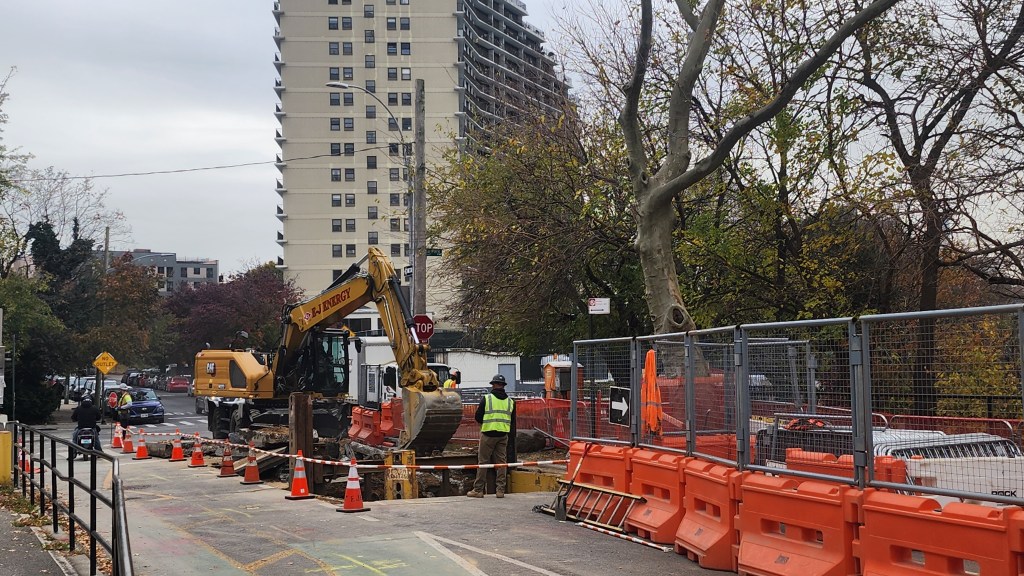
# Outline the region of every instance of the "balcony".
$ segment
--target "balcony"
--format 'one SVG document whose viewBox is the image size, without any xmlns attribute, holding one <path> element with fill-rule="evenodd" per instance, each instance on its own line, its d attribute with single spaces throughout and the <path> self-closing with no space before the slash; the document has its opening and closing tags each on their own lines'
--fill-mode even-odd
<svg viewBox="0 0 1024 576">
<path fill-rule="evenodd" d="M 279 78 L 275 80 L 275 82 L 274 87 L 275 91 L 279 94 L 285 91 L 285 86 L 284 88 L 283 81 Z"/>
<path fill-rule="evenodd" d="M 276 188 L 276 192 L 280 195 L 282 195 L 287 192 L 287 188 L 284 185 L 282 181 L 278 180 L 277 183 Z"/>
<path fill-rule="evenodd" d="M 285 116 L 286 116 L 286 112 L 285 112 L 280 104 L 279 103 L 276 107 L 275 112 L 275 116 L 279 119 L 280 119 Z"/>
<path fill-rule="evenodd" d="M 279 73 L 281 69 L 285 64 L 281 58 L 280 54 L 278 52 L 274 57 L 274 64 Z"/>
<path fill-rule="evenodd" d="M 282 206 L 279 204 L 276 208 L 276 216 L 279 220 L 283 221 L 287 218 L 287 214 L 284 211 Z"/>
<path fill-rule="evenodd" d="M 277 237 L 276 242 L 280 245 L 284 246 L 283 245 L 287 243 L 287 242 L 282 232 L 277 232 Z"/>
<path fill-rule="evenodd" d="M 279 27 L 275 27 L 273 37 L 275 41 L 279 46 L 282 40 L 284 40 L 284 36 Z"/>
<path fill-rule="evenodd" d="M 280 155 L 276 156 L 275 166 L 276 166 L 280 169 L 282 169 L 287 166 L 287 164 Z"/>
<path fill-rule="evenodd" d="M 277 257 L 277 262 L 275 267 L 278 269 L 286 269 L 287 267 L 282 257 Z"/>
<path fill-rule="evenodd" d="M 277 143 L 282 144 L 287 140 L 283 135 L 281 131 L 279 129 L 277 132 L 276 130 L 275 140 Z"/>
<path fill-rule="evenodd" d="M 275 16 L 279 16 L 284 14 L 284 12 L 281 8 L 280 6 L 280 2 L 273 2 L 272 12 Z"/>
</svg>

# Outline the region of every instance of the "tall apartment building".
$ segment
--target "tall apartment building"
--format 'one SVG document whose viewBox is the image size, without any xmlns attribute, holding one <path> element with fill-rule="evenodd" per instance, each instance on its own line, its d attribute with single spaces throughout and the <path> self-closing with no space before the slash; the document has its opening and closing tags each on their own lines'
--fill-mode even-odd
<svg viewBox="0 0 1024 576">
<path fill-rule="evenodd" d="M 95 257 L 101 261 L 106 257 L 111 263 L 127 253 L 131 253 L 133 265 L 151 268 L 158 278 L 158 290 L 160 294 L 166 296 L 187 285 L 196 288 L 204 284 L 215 284 L 220 282 L 219 267 L 219 260 L 190 258 L 178 259 L 177 253 L 167 252 L 156 252 L 146 249 L 135 249 L 129 252 L 123 251 L 111 251 L 108 255 L 100 251 L 95 252 Z"/>
<path fill-rule="evenodd" d="M 411 265 L 410 211 L 414 139 L 415 80 L 424 80 L 426 167 L 475 128 L 518 116 L 527 102 L 557 110 L 566 94 L 566 84 L 556 76 L 553 59 L 542 50 L 543 32 L 524 21 L 527 6 L 518 0 L 280 0 L 272 7 L 278 26 L 274 35 L 280 51 L 274 61 L 280 76 L 275 86 L 281 101 L 276 112 L 282 126 L 276 137 L 281 147 L 278 216 L 284 226 L 277 239 L 284 252 L 277 265 L 309 295 L 320 292 L 374 245 L 389 255 L 399 272 Z M 427 312 L 443 318 L 446 295 L 445 285 L 431 272 L 432 255 L 427 258 Z M 374 330 L 375 309 L 351 318 L 355 330 Z M 325 87 L 327 82 L 341 82 L 349 88 Z"/>
</svg>

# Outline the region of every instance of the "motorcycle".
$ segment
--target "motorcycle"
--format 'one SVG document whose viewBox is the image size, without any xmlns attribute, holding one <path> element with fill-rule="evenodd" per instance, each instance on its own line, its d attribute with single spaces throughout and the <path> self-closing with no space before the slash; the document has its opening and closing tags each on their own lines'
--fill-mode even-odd
<svg viewBox="0 0 1024 576">
<path fill-rule="evenodd" d="M 98 434 L 94 428 L 84 428 L 79 430 L 77 440 L 75 445 L 83 450 L 82 455 L 83 459 L 88 459 L 89 455 L 87 451 L 99 450 Z M 75 448 L 69 449 L 69 460 L 74 460 L 77 456 Z"/>
</svg>

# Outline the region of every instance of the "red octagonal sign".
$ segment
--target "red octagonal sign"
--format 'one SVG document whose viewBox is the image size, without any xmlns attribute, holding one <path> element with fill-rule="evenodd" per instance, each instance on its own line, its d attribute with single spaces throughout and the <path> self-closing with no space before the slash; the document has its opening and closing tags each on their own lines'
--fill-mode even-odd
<svg viewBox="0 0 1024 576">
<path fill-rule="evenodd" d="M 430 317 L 424 314 L 419 314 L 413 317 L 414 323 L 414 329 L 418 339 L 421 341 L 428 341 L 434 333 L 434 322 Z"/>
</svg>

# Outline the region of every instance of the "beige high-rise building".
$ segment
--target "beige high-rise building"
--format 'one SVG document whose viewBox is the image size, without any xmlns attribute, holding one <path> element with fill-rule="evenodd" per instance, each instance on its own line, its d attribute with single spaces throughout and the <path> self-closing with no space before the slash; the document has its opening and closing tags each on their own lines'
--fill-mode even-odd
<svg viewBox="0 0 1024 576">
<path fill-rule="evenodd" d="M 278 266 L 310 296 L 321 291 L 375 245 L 389 256 L 400 273 L 411 268 L 410 204 L 414 169 L 414 121 L 416 80 L 424 80 L 425 125 L 425 161 L 428 169 L 447 149 L 458 145 L 469 129 L 516 116 L 527 101 L 558 109 L 566 94 L 566 83 L 558 78 L 552 58 L 542 50 L 543 32 L 524 21 L 527 6 L 518 0 L 280 0 L 272 6 L 278 25 L 274 35 L 280 51 L 274 61 L 280 76 L 275 87 L 282 101 L 275 112 L 282 126 L 276 137 L 281 147 L 278 216 L 284 227 L 277 237 L 284 250 Z M 443 321 L 448 292 L 431 269 L 438 256 L 426 256 L 426 310 L 445 328 Z M 350 326 L 357 331 L 377 330 L 376 311 L 367 308 L 365 313 L 352 316 Z"/>
</svg>

